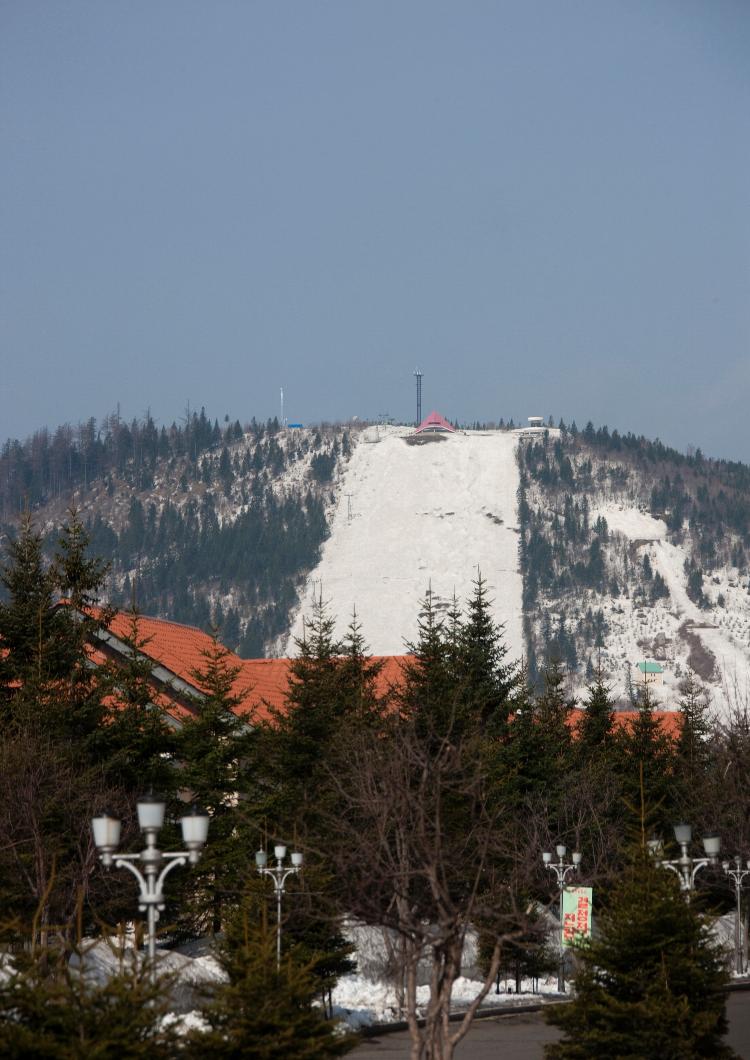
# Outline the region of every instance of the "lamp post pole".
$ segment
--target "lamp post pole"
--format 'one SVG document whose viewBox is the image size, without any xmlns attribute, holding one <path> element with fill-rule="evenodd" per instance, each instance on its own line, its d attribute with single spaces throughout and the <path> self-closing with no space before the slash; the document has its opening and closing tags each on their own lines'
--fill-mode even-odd
<svg viewBox="0 0 750 1060">
<path fill-rule="evenodd" d="M 565 862 L 565 856 L 568 850 L 564 844 L 558 844 L 555 849 L 559 860 L 555 863 L 551 852 L 543 852 L 542 859 L 545 867 L 555 873 L 559 891 L 560 953 L 558 968 L 558 993 L 565 993 L 564 962 L 565 957 L 564 944 L 563 898 L 567 876 L 572 873 L 579 871 L 583 855 L 577 851 L 572 852 L 572 862 Z"/>
<path fill-rule="evenodd" d="M 152 796 L 146 796 L 137 801 L 139 825 L 145 837 L 145 847 L 140 853 L 119 855 L 116 851 L 120 841 L 121 821 L 106 812 L 92 820 L 92 829 L 100 860 L 104 866 L 126 869 L 134 875 L 139 885 L 139 911 L 147 914 L 148 937 L 147 942 L 148 958 L 153 973 L 155 957 L 156 927 L 160 911 L 164 909 L 163 885 L 168 874 L 178 866 L 197 863 L 207 838 L 209 818 L 194 807 L 192 812 L 181 818 L 181 827 L 186 850 L 177 852 L 162 852 L 157 845 L 157 835 L 164 822 L 165 802 Z"/>
<path fill-rule="evenodd" d="M 295 851 L 291 853 L 291 865 L 285 865 L 284 861 L 287 851 L 286 845 L 278 844 L 274 847 L 275 865 L 268 866 L 268 855 L 264 849 L 259 849 L 255 856 L 257 870 L 260 875 L 270 877 L 273 881 L 276 900 L 276 966 L 278 972 L 281 961 L 282 907 L 282 899 L 285 889 L 286 880 L 292 875 L 296 875 L 302 870 L 303 856 L 301 852 Z"/>
<path fill-rule="evenodd" d="M 692 837 L 692 827 L 688 824 L 682 823 L 674 826 L 674 834 L 681 851 L 679 858 L 673 859 L 661 858 L 662 844 L 660 839 L 652 839 L 647 843 L 651 852 L 657 859 L 660 866 L 673 872 L 678 876 L 681 891 L 686 895 L 688 902 L 695 887 L 695 880 L 698 873 L 708 865 L 717 865 L 721 842 L 719 835 L 708 835 L 703 838 L 705 856 L 696 858 L 690 855 L 688 850 Z"/>
<path fill-rule="evenodd" d="M 747 868 L 743 868 L 740 856 L 736 855 L 731 863 L 727 860 L 722 863 L 722 867 L 726 876 L 732 880 L 734 886 L 736 899 L 735 948 L 735 968 L 738 975 L 742 975 L 743 969 L 741 914 L 741 899 L 742 885 L 746 877 L 750 876 L 750 860 L 747 861 Z"/>
</svg>

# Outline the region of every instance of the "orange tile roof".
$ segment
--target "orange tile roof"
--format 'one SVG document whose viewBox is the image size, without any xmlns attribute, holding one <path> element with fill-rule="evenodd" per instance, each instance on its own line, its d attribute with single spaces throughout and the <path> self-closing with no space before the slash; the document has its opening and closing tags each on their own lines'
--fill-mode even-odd
<svg viewBox="0 0 750 1060">
<path fill-rule="evenodd" d="M 205 653 L 212 649 L 214 639 L 200 629 L 166 620 L 138 615 L 138 639 L 144 641 L 141 652 L 196 689 L 200 689 L 194 673 L 206 667 Z M 244 660 L 227 649 L 227 664 L 239 669 L 233 688 L 233 694 L 244 699 L 237 711 L 251 721 L 266 721 L 270 716 L 270 708 L 283 711 L 289 682 L 291 658 L 280 658 Z M 383 663 L 376 685 L 376 692 L 382 697 L 402 683 L 405 664 L 412 657 L 404 656 L 375 656 L 371 661 Z M 681 714 L 675 711 L 654 711 L 654 717 L 667 735 L 674 739 L 679 735 Z M 118 612 L 109 624 L 110 631 L 119 639 L 131 634 L 131 616 L 126 612 Z M 162 685 L 158 702 L 177 718 L 185 714 L 185 707 Z M 638 714 L 637 710 L 614 712 L 615 728 L 623 728 L 632 724 Z M 575 707 L 570 714 L 570 725 L 576 729 L 586 711 Z M 97 662 L 105 659 L 101 651 L 94 649 L 92 656 Z"/>
<path fill-rule="evenodd" d="M 280 711 L 284 709 L 290 674 L 292 660 L 288 658 L 241 660 L 242 671 L 236 684 L 249 694 L 245 704 L 241 709 L 241 713 L 250 715 L 256 721 L 268 720 L 270 714 L 268 706 Z M 372 663 L 383 663 L 375 684 L 376 693 L 380 696 L 385 696 L 394 685 L 398 685 L 402 681 L 404 665 L 409 656 L 376 656 L 371 658 Z"/>
<path fill-rule="evenodd" d="M 665 711 L 653 710 L 653 717 L 659 724 L 664 734 L 673 739 L 677 739 L 679 735 L 681 726 L 681 714 L 676 711 Z M 615 729 L 624 729 L 631 726 L 639 714 L 638 710 L 626 710 L 624 711 L 616 711 L 613 715 Z M 570 713 L 569 720 L 572 727 L 577 729 L 586 711 L 575 707 Z"/>
<path fill-rule="evenodd" d="M 211 650 L 213 643 L 212 637 L 197 628 L 165 620 L 139 615 L 137 619 L 137 640 L 144 642 L 141 651 L 155 660 L 186 682 L 195 685 L 194 671 L 205 669 L 206 663 L 205 653 Z M 119 638 L 130 636 L 132 629 L 132 619 L 129 613 L 118 612 L 108 627 L 112 633 Z M 231 665 L 239 665 L 242 661 L 229 651 L 229 661 Z"/>
<path fill-rule="evenodd" d="M 137 624 L 138 639 L 143 642 L 141 649 L 143 653 L 198 690 L 199 684 L 194 675 L 206 665 L 205 653 L 211 650 L 213 643 L 212 637 L 197 628 L 139 614 Z M 227 665 L 240 669 L 232 688 L 233 694 L 244 699 L 237 712 L 256 722 L 270 718 L 270 708 L 283 711 L 289 682 L 291 658 L 256 659 L 246 660 L 227 650 Z M 373 657 L 373 662 L 383 662 L 375 688 L 379 695 L 385 695 L 393 685 L 400 683 L 406 656 Z M 131 636 L 131 615 L 119 612 L 110 623 L 109 629 L 118 638 Z M 178 715 L 185 712 L 176 703 Z"/>
</svg>

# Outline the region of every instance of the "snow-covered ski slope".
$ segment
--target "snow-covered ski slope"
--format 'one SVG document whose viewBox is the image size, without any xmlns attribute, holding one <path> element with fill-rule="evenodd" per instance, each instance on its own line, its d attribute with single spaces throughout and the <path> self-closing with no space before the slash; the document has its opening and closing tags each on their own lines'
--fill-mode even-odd
<svg viewBox="0 0 750 1060">
<path fill-rule="evenodd" d="M 302 635 L 304 617 L 310 614 L 314 597 L 328 602 L 340 636 L 349 624 L 355 607 L 369 650 L 376 655 L 404 653 L 406 641 L 416 638 L 419 607 L 429 586 L 442 609 L 450 607 L 454 594 L 463 604 L 471 595 L 478 568 L 488 585 L 496 620 L 505 625 L 505 640 L 513 659 L 522 655 L 522 581 L 518 565 L 518 537 L 516 511 L 518 480 L 514 435 L 506 432 L 461 432 L 421 445 L 406 444 L 410 429 L 383 427 L 362 432 L 337 490 L 330 537 L 325 543 L 320 562 L 308 578 L 286 651 L 295 655 L 293 641 Z"/>
<path fill-rule="evenodd" d="M 625 687 L 627 666 L 645 658 L 657 659 L 664 667 L 663 687 L 653 689 L 656 703 L 676 706 L 680 697 L 680 683 L 691 669 L 709 690 L 712 705 L 718 716 L 727 717 L 730 711 L 743 710 L 750 704 L 750 606 L 748 602 L 748 587 L 735 568 L 719 569 L 706 582 L 707 606 L 702 609 L 688 596 L 685 565 L 688 555 L 683 546 L 670 542 L 666 522 L 636 508 L 618 504 L 603 504 L 592 509 L 591 520 L 603 515 L 607 522 L 610 534 L 621 534 L 632 543 L 637 564 L 648 554 L 653 571 L 661 574 L 669 591 L 669 597 L 647 606 L 633 602 L 632 598 L 601 599 L 601 605 L 609 630 L 603 655 L 605 664 L 613 677 L 615 693 L 619 694 Z M 725 598 L 722 607 L 716 603 L 719 593 Z"/>
</svg>

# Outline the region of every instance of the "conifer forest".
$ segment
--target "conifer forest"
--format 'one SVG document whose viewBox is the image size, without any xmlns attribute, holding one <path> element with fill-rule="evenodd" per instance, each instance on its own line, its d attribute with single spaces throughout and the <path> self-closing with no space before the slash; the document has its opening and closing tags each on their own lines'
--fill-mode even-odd
<svg viewBox="0 0 750 1060">
<path fill-rule="evenodd" d="M 4 538 L 0 608 L 0 1047 L 5 1056 L 313 1058 L 344 1055 L 360 1040 L 333 1004 L 337 982 L 357 969 L 352 924 L 377 932 L 389 949 L 388 984 L 418 1060 L 449 1060 L 499 978 L 555 975 L 559 959 L 551 920 L 560 895 L 541 855 L 561 844 L 582 855 L 576 882 L 594 889 L 597 935 L 571 951 L 565 971 L 573 994 L 548 1012 L 563 1037 L 548 1049 L 550 1058 L 656 1055 L 727 1058 L 725 996 L 732 959 L 711 932 L 716 918 L 733 910 L 735 896 L 719 863 L 705 865 L 687 899 L 659 859 L 674 858 L 673 824 L 690 821 L 696 836 L 719 835 L 726 856 L 750 857 L 750 718 L 746 699 L 719 716 L 700 673 L 685 671 L 669 725 L 650 685 L 633 680 L 625 704 L 606 667 L 609 622 L 601 606 L 551 619 L 553 601 L 636 595 L 639 608 L 655 607 L 670 592 L 657 572 L 592 514 L 594 483 L 636 493 L 680 534 L 689 515 L 699 573 L 691 582 L 697 601 L 721 563 L 747 577 L 748 471 L 741 465 L 710 462 L 697 453 L 688 458 L 632 436 L 564 425 L 519 447 L 519 562 L 523 577 L 526 654 L 514 659 L 491 611 L 491 591 L 479 570 L 470 595 L 443 608 L 426 588 L 396 681 L 386 680 L 354 613 L 342 638 L 324 595 L 319 596 L 296 647 L 283 707 L 248 715 L 236 685 L 236 656 L 261 656 L 285 630 L 302 581 L 324 543 L 334 477 L 353 449 L 352 427 L 324 426 L 293 434 L 275 424 L 212 424 L 202 411 L 169 430 L 113 419 L 5 445 L 0 460 Z M 133 882 L 99 864 L 90 821 L 105 812 L 122 821 L 121 850 L 139 847 L 137 800 L 150 791 L 166 801 L 163 849 L 180 848 L 179 820 L 193 803 L 210 817 L 208 840 L 199 861 L 170 874 L 158 922 L 157 957 L 149 961 Z M 178 724 L 154 694 L 139 614 L 192 623 L 213 632 Z M 287 880 L 281 958 L 276 962 L 275 905 L 255 853 L 278 843 L 302 853 L 304 869 Z M 476 998 L 456 1022 L 447 1020 L 469 939 L 475 940 L 481 979 Z M 117 608 L 128 618 L 127 654 L 117 662 L 91 654 Z M 178 959 L 192 947 L 212 956 L 213 979 L 186 985 Z M 106 977 L 86 973 L 103 945 L 112 958 Z"/>
</svg>

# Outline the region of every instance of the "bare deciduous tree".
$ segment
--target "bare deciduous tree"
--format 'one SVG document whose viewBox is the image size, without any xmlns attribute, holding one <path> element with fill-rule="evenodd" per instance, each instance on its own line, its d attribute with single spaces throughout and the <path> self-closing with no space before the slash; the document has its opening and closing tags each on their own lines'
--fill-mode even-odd
<svg viewBox="0 0 750 1060">
<path fill-rule="evenodd" d="M 412 720 L 398 718 L 381 733 L 358 732 L 345 735 L 340 762 L 331 778 L 337 790 L 340 812 L 326 823 L 339 885 L 341 908 L 360 922 L 394 931 L 397 940 L 390 955 L 402 978 L 405 1012 L 412 1040 L 411 1060 L 450 1060 L 496 977 L 503 942 L 523 931 L 525 916 L 515 907 L 520 877 L 529 868 L 524 855 L 511 848 L 504 805 L 490 801 L 483 769 L 480 739 L 448 733 L 425 736 L 423 719 L 419 730 Z M 482 988 L 459 1023 L 449 1023 L 452 990 L 459 975 L 467 933 L 474 928 L 491 942 L 486 976 Z M 429 1000 L 420 1015 L 417 1003 L 419 965 L 429 968 Z"/>
</svg>

